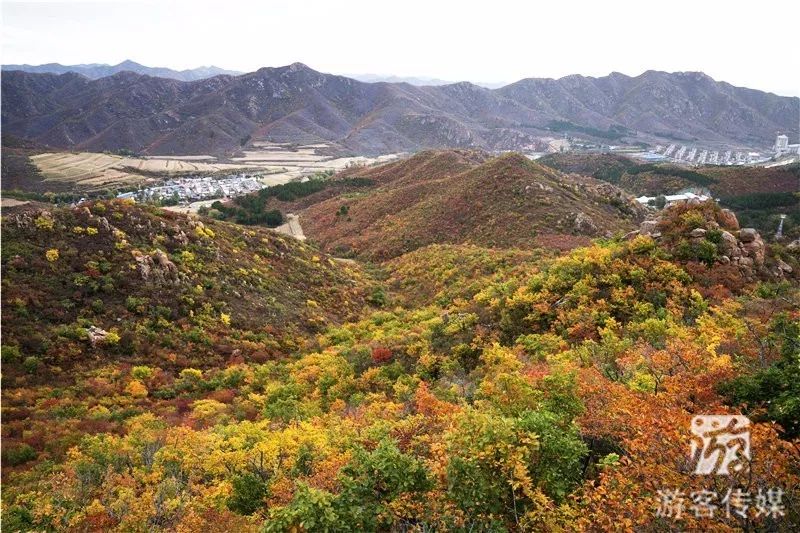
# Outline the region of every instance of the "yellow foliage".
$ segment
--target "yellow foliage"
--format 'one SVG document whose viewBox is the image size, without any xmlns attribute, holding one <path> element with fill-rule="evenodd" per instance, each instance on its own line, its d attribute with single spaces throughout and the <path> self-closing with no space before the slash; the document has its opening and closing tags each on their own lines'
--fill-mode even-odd
<svg viewBox="0 0 800 533">
<path fill-rule="evenodd" d="M 47 260 L 48 261 L 52 263 L 53 262 L 57 261 L 59 258 L 59 250 L 57 249 L 50 249 L 46 251 L 45 256 Z"/>
<path fill-rule="evenodd" d="M 200 381 L 202 378 L 202 371 L 197 369 L 191 368 L 186 368 L 180 371 L 180 378 L 184 380 L 191 381 Z"/>
<path fill-rule="evenodd" d="M 117 345 L 121 339 L 120 335 L 116 331 L 112 330 L 107 333 L 107 334 L 103 340 L 105 344 L 110 345 Z"/>
<path fill-rule="evenodd" d="M 133 380 L 125 387 L 125 392 L 132 396 L 136 398 L 143 398 L 148 396 L 148 389 L 141 381 L 137 380 Z"/>
<path fill-rule="evenodd" d="M 196 419 L 208 422 L 217 420 L 218 418 L 227 408 L 225 404 L 213 399 L 203 399 L 195 401 L 192 405 L 192 416 Z"/>
<path fill-rule="evenodd" d="M 215 233 L 210 228 L 200 225 L 195 228 L 195 234 L 201 238 L 212 239 L 215 237 Z"/>
<path fill-rule="evenodd" d="M 34 222 L 37 228 L 47 230 L 52 230 L 54 226 L 54 220 L 49 216 L 41 215 L 36 218 Z"/>
</svg>

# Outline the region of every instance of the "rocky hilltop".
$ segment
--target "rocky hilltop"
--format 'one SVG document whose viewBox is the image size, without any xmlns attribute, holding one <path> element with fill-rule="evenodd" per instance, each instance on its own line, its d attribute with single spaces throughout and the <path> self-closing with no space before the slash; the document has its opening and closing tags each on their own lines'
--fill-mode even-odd
<svg viewBox="0 0 800 533">
<path fill-rule="evenodd" d="M 734 212 L 728 209 L 721 208 L 714 202 L 703 203 L 693 199 L 686 203 L 672 206 L 650 216 L 640 224 L 640 228 L 627 234 L 626 238 L 630 239 L 640 235 L 650 237 L 664 243 L 679 259 L 699 261 L 709 266 L 731 266 L 737 269 L 746 282 L 752 282 L 759 278 L 783 279 L 793 273 L 793 267 L 776 255 L 768 256 L 766 243 L 755 228 L 740 228 L 739 222 Z"/>
</svg>

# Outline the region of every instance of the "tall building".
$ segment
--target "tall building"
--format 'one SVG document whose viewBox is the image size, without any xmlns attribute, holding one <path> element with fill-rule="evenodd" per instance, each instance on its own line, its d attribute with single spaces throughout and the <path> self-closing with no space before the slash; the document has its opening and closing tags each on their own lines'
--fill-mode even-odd
<svg viewBox="0 0 800 533">
<path fill-rule="evenodd" d="M 788 150 L 789 143 L 788 136 L 784 135 L 778 135 L 776 139 L 775 148 L 775 152 L 784 152 Z"/>
</svg>

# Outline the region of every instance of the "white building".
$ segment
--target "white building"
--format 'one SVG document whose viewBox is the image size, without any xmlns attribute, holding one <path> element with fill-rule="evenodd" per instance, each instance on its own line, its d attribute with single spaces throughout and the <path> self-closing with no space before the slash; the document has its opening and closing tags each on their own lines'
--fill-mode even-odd
<svg viewBox="0 0 800 533">
<path fill-rule="evenodd" d="M 665 206 L 669 206 L 677 203 L 681 203 L 696 199 L 696 201 L 703 202 L 710 200 L 710 197 L 705 195 L 700 195 L 690 192 L 686 192 L 684 193 L 664 196 L 666 202 Z M 652 202 L 656 202 L 657 196 L 648 197 L 650 196 L 642 196 L 635 199 L 642 205 L 648 205 Z"/>
<path fill-rule="evenodd" d="M 789 144 L 788 136 L 782 134 L 777 136 L 774 148 L 775 155 L 779 157 L 786 154 L 796 154 L 800 155 L 800 144 Z"/>
</svg>

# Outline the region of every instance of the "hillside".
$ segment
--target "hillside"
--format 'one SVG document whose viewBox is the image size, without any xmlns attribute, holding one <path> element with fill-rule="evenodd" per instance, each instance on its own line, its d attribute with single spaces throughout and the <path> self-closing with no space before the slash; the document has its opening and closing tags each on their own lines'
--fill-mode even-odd
<svg viewBox="0 0 800 533">
<path fill-rule="evenodd" d="M 237 75 L 242 73 L 213 66 L 200 67 L 193 69 L 187 69 L 179 71 L 161 67 L 148 67 L 130 60 L 127 60 L 115 65 L 99 64 L 64 65 L 56 63 L 51 63 L 39 65 L 17 64 L 8 64 L 2 65 L 2 71 L 21 71 L 33 73 L 63 74 L 68 72 L 80 74 L 90 79 L 98 79 L 126 71 L 150 76 L 174 79 L 184 81 L 191 81 L 204 79 L 219 75 Z"/>
<path fill-rule="evenodd" d="M 123 71 L 94 81 L 73 72 L 58 75 L 12 71 L 3 73 L 3 131 L 56 147 L 98 151 L 124 148 L 148 154 L 230 154 L 257 140 L 298 143 L 327 142 L 364 155 L 440 147 L 515 149 L 536 144 L 538 137 L 573 132 L 615 142 L 678 138 L 737 145 L 766 146 L 772 143 L 775 131 L 793 131 L 800 108 L 800 100 L 731 86 L 699 73 L 668 73 L 649 71 L 635 78 L 616 74 L 603 78 L 572 76 L 560 79 L 527 79 L 493 91 L 467 82 L 419 87 L 404 83 L 368 83 L 315 71 L 299 63 L 283 67 L 264 68 L 252 73 L 186 82 Z"/>
<path fill-rule="evenodd" d="M 72 209 L 41 210 L 17 208 L 3 220 L 3 343 L 20 345 L 25 353 L 44 364 L 67 367 L 90 360 L 102 361 L 108 357 L 137 360 L 160 359 L 181 345 L 191 364 L 203 367 L 216 364 L 235 351 L 246 359 L 275 357 L 295 346 L 297 333 L 311 332 L 359 313 L 369 286 L 357 267 L 339 264 L 303 244 L 261 228 L 247 229 L 223 222 L 193 220 L 171 212 L 131 205 L 120 201 L 87 203 Z M 5 364 L 4 376 L 15 376 L 21 368 Z M 241 330 L 258 332 L 257 336 L 240 336 Z M 103 330 L 99 340 L 93 339 L 93 330 Z"/>
<path fill-rule="evenodd" d="M 800 191 L 800 165 L 788 165 L 773 167 L 747 166 L 714 166 L 686 167 L 668 163 L 643 164 L 621 155 L 605 153 L 560 153 L 546 155 L 537 161 L 542 164 L 566 173 L 577 173 L 614 183 L 636 195 L 670 194 L 686 188 L 697 187 L 707 188 L 713 195 L 725 197 L 757 193 L 784 192 L 790 193 Z"/>
<path fill-rule="evenodd" d="M 69 209 L 14 214 L 3 222 L 3 502 L 3 531 L 401 531 L 662 531 L 654 487 L 717 494 L 782 487 L 782 514 L 770 517 L 748 506 L 744 513 L 703 517 L 687 511 L 678 523 L 685 530 L 793 531 L 799 520 L 800 459 L 795 440 L 800 434 L 798 351 L 800 292 L 788 269 L 800 270 L 799 250 L 773 250 L 714 204 L 668 208 L 649 227 L 662 235 L 606 240 L 562 254 L 531 250 L 496 250 L 470 245 L 431 245 L 371 268 L 375 278 L 362 274 L 357 262 L 332 261 L 319 251 L 262 230 L 186 218 L 115 201 Z M 747 415 L 753 452 L 745 470 L 717 476 L 694 475 L 688 454 L 693 416 L 708 412 Z M 433 181 L 463 180 L 482 167 L 525 170 L 545 181 L 556 175 L 509 155 Z M 790 262 L 774 270 L 778 253 Z"/>
<path fill-rule="evenodd" d="M 307 236 L 327 251 L 373 259 L 387 259 L 432 243 L 467 243 L 500 248 L 545 246 L 559 248 L 568 248 L 587 243 L 590 237 L 602 236 L 632 228 L 639 209 L 630 198 L 611 185 L 589 178 L 578 177 L 566 179 L 562 174 L 537 164 L 517 153 L 489 159 L 478 153 L 443 151 L 421 153 L 407 160 L 359 172 L 359 177 L 376 180 L 380 185 L 359 194 L 337 196 L 312 205 L 300 213 L 300 219 Z"/>
<path fill-rule="evenodd" d="M 788 215 L 784 225 L 784 234 L 792 240 L 800 236 L 800 165 L 789 165 L 774 167 L 736 166 L 705 166 L 688 168 L 671 164 L 641 164 L 623 156 L 611 154 L 550 154 L 537 161 L 563 172 L 577 173 L 610 182 L 635 195 L 656 196 L 662 194 L 673 194 L 688 189 L 698 189 L 707 191 L 726 206 L 734 209 L 747 226 L 753 226 L 769 237 L 776 231 L 782 214 Z"/>
</svg>

